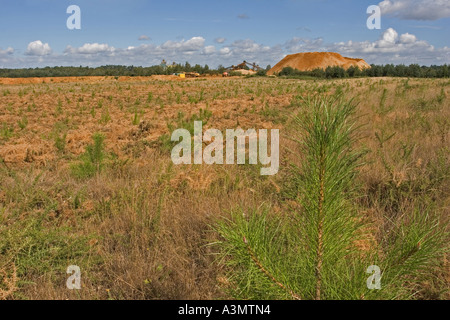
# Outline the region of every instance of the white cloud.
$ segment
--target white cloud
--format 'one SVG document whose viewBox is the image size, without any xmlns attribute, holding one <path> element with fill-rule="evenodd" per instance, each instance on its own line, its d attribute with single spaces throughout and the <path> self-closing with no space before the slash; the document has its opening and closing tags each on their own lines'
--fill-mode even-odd
<svg viewBox="0 0 450 320">
<path fill-rule="evenodd" d="M 261 66 L 274 65 L 287 54 L 302 52 L 329 51 L 340 53 L 344 56 L 364 59 L 370 64 L 402 63 L 406 64 L 415 63 L 428 65 L 433 64 L 450 64 L 450 47 L 437 48 L 425 41 L 419 39 L 413 34 L 407 33 L 399 34 L 392 27 L 380 33 L 379 39 L 372 41 L 351 41 L 332 43 L 326 43 L 323 38 L 310 39 L 306 38 L 293 38 L 281 44 L 270 46 L 258 43 L 251 39 L 237 40 L 228 45 L 206 45 L 206 39 L 200 36 L 192 38 L 188 40 L 168 41 L 160 45 L 147 43 L 136 46 L 126 46 L 122 48 L 115 48 L 108 44 L 88 43 L 80 47 L 67 46 L 63 53 L 51 53 L 50 47 L 41 42 L 30 46 L 25 55 L 18 55 L 13 48 L 0 49 L 0 67 L 14 68 L 19 67 L 35 67 L 65 65 L 85 65 L 89 66 L 112 65 L 140 65 L 144 66 L 157 65 L 164 59 L 181 63 L 188 61 L 192 64 L 207 64 L 215 68 L 220 64 L 226 66 L 238 64 L 244 60 L 257 63 Z"/>
<path fill-rule="evenodd" d="M 14 49 L 11 47 L 9 47 L 4 50 L 1 47 L 0 50 L 0 64 L 4 64 L 6 65 L 12 58 L 13 60 Z"/>
<path fill-rule="evenodd" d="M 203 51 L 204 54 L 208 55 L 212 54 L 216 52 L 216 50 L 215 46 L 206 46 Z"/>
<path fill-rule="evenodd" d="M 232 43 L 232 47 L 234 47 L 234 50 L 243 53 L 254 53 L 258 52 L 262 50 L 262 45 L 258 44 L 252 40 L 248 39 L 244 40 L 239 40 L 235 41 Z M 270 47 L 265 47 L 268 48 Z"/>
<path fill-rule="evenodd" d="M 69 54 L 67 53 L 74 54 L 90 54 L 113 53 L 115 50 L 115 48 L 110 46 L 107 44 L 89 43 L 85 43 L 82 47 L 76 48 L 71 47 L 70 45 L 66 47 L 64 53 Z"/>
<path fill-rule="evenodd" d="M 385 31 L 384 31 L 377 43 L 377 46 L 381 48 L 385 47 L 389 47 L 396 43 L 396 42 L 398 38 L 398 34 L 393 28 L 389 28 Z"/>
<path fill-rule="evenodd" d="M 147 41 L 151 40 L 150 37 L 149 37 L 146 35 L 142 35 L 137 39 L 140 41 Z"/>
<path fill-rule="evenodd" d="M 38 40 L 36 41 L 30 42 L 27 47 L 26 54 L 26 55 L 35 56 L 43 56 L 48 55 L 52 53 L 52 49 L 50 47 L 48 43 L 42 43 L 42 41 Z"/>
<path fill-rule="evenodd" d="M 227 40 L 225 38 L 221 37 L 217 38 L 215 40 L 216 43 L 222 44 Z"/>
<path fill-rule="evenodd" d="M 391 15 L 398 18 L 406 20 L 438 20 L 438 19 L 450 17 L 450 0 L 385 0 L 379 3 L 382 14 Z"/>
<path fill-rule="evenodd" d="M 227 47 L 223 47 L 225 48 L 221 48 L 219 51 L 221 55 L 229 55 L 231 53 L 231 49 Z"/>
<path fill-rule="evenodd" d="M 414 35 L 407 33 L 400 35 L 400 43 L 406 43 L 404 44 L 413 43 L 417 41 L 417 37 Z"/>
<path fill-rule="evenodd" d="M 381 40 L 387 43 L 394 43 L 397 41 L 398 37 L 398 33 L 392 28 L 388 28 L 382 35 Z"/>
<path fill-rule="evenodd" d="M 202 37 L 194 37 L 186 41 L 182 40 L 183 41 L 168 41 L 161 45 L 162 50 L 170 50 L 182 52 L 191 52 L 199 50 L 203 48 L 204 47 L 205 39 Z"/>
<path fill-rule="evenodd" d="M 325 50 L 338 52 L 345 56 L 365 59 L 367 63 L 382 64 L 392 63 L 395 64 L 408 64 L 412 63 L 425 64 L 439 64 L 450 63 L 450 48 L 446 47 L 437 49 L 432 45 L 427 42 L 422 40 L 418 40 L 416 36 L 408 33 L 403 34 L 399 36 L 395 29 L 389 28 L 382 33 L 379 39 L 373 42 L 368 41 L 360 42 L 354 42 L 350 41 L 337 43 L 326 46 Z"/>
<path fill-rule="evenodd" d="M 0 48 L 0 56 L 5 55 L 5 56 L 8 55 L 12 55 L 14 53 L 14 49 L 12 47 L 8 47 L 8 48 L 4 50 Z"/>
<path fill-rule="evenodd" d="M 311 39 L 294 37 L 294 38 L 285 43 L 284 47 L 290 52 L 288 53 L 307 52 L 313 52 L 318 50 L 322 47 L 324 42 L 322 38 Z"/>
</svg>

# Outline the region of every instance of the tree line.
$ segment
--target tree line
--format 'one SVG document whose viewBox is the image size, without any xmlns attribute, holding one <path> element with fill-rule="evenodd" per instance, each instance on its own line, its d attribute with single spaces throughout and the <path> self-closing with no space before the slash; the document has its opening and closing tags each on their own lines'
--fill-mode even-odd
<svg viewBox="0 0 450 320">
<path fill-rule="evenodd" d="M 195 72 L 203 75 L 206 74 L 216 75 L 221 74 L 226 70 L 222 65 L 215 69 L 210 69 L 208 65 L 202 66 L 198 64 L 192 66 L 187 62 L 184 64 L 177 64 L 166 67 L 159 65 L 149 67 L 133 66 L 109 65 L 97 67 L 75 67 L 67 66 L 36 68 L 8 69 L 0 69 L 0 77 L 7 78 L 46 77 L 60 77 L 73 76 L 77 77 L 86 76 L 139 76 L 168 75 L 181 72 Z M 361 69 L 353 66 L 347 69 L 337 66 L 324 69 L 317 69 L 310 71 L 300 71 L 291 67 L 284 68 L 278 75 L 293 78 L 311 77 L 316 78 L 343 78 L 366 77 L 400 77 L 423 78 L 448 78 L 450 74 L 448 65 L 419 66 L 418 64 L 412 64 L 408 66 L 402 64 L 398 65 L 389 64 L 385 65 L 376 65 L 372 64 L 371 68 Z M 260 71 L 256 74 L 259 76 L 265 76 L 270 67 Z"/>
<path fill-rule="evenodd" d="M 149 67 L 135 66 L 109 65 L 97 67 L 82 67 L 64 66 L 37 68 L 7 69 L 0 69 L 0 77 L 16 78 L 37 77 L 63 77 L 72 76 L 76 77 L 89 76 L 141 76 L 164 75 L 168 75 L 181 72 L 196 72 L 200 74 L 212 73 L 216 70 L 210 70 L 209 65 L 202 66 L 197 64 L 192 67 L 187 61 L 184 65 L 180 64 L 173 65 L 166 67 L 159 65 Z"/>
<path fill-rule="evenodd" d="M 286 67 L 277 75 L 288 77 L 303 77 L 326 78 L 343 78 L 366 77 L 400 77 L 423 78 L 448 78 L 450 74 L 449 66 L 445 64 L 440 66 L 435 65 L 429 66 L 420 66 L 417 64 L 412 64 L 408 66 L 402 64 L 398 65 L 389 64 L 385 65 L 376 65 L 372 64 L 371 68 L 363 69 L 353 66 L 347 69 L 338 66 L 328 67 L 325 69 L 317 69 L 310 71 L 300 71 L 291 67 Z"/>
</svg>

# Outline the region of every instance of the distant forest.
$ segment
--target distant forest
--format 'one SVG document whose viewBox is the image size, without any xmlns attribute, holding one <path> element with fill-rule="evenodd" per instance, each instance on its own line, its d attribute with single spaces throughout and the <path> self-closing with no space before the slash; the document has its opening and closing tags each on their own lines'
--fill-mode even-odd
<svg viewBox="0 0 450 320">
<path fill-rule="evenodd" d="M 191 66 L 187 61 L 184 65 L 180 64 L 168 67 L 156 66 L 147 67 L 107 65 L 93 68 L 89 67 L 55 67 L 35 68 L 13 69 L 0 69 L 0 77 L 5 78 L 47 77 L 86 76 L 137 76 L 168 75 L 181 72 L 196 72 L 200 74 L 222 74 L 226 69 L 220 65 L 217 69 L 210 69 L 208 65 L 203 66 L 197 65 Z M 320 78 L 342 78 L 365 77 L 400 77 L 423 78 L 448 78 L 450 73 L 448 65 L 434 66 L 419 66 L 418 64 L 404 65 L 396 65 L 389 64 L 385 65 L 371 65 L 371 68 L 362 70 L 356 67 L 351 67 L 346 70 L 340 67 L 329 67 L 325 69 L 318 69 L 311 71 L 300 71 L 287 66 L 277 75 L 292 78 L 303 78 L 307 77 Z M 258 71 L 257 76 L 265 76 L 270 67 Z"/>
<path fill-rule="evenodd" d="M 66 67 L 62 66 L 58 67 L 33 68 L 15 69 L 0 69 L 0 77 L 18 78 L 35 77 L 63 77 L 72 76 L 76 77 L 87 76 L 142 76 L 163 75 L 167 75 L 180 72 L 196 72 L 201 74 L 212 73 L 219 73 L 219 70 L 210 70 L 209 65 L 201 66 L 199 65 L 191 66 L 187 61 L 185 65 L 178 64 L 173 66 L 163 67 L 159 65 L 149 67 L 131 66 L 109 65 L 92 68 L 93 67 Z"/>
<path fill-rule="evenodd" d="M 423 78 L 448 78 L 450 74 L 448 65 L 435 66 L 437 65 L 429 66 L 420 66 L 417 64 L 412 64 L 408 66 L 404 65 L 395 65 L 391 64 L 383 65 L 373 65 L 372 63 L 371 68 L 361 70 L 357 67 L 353 67 L 353 66 L 346 70 L 340 67 L 328 67 L 325 69 L 316 69 L 312 71 L 301 71 L 288 67 L 284 68 L 278 75 L 280 76 L 293 77 L 336 78 L 372 77 L 400 77 Z"/>
</svg>

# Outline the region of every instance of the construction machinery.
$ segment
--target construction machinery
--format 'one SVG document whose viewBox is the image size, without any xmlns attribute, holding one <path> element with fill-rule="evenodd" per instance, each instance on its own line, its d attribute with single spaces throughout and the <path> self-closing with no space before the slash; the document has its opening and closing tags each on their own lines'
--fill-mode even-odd
<svg viewBox="0 0 450 320">
<path fill-rule="evenodd" d="M 200 77 L 200 74 L 196 72 L 186 72 L 185 74 L 187 78 L 195 78 Z"/>
<path fill-rule="evenodd" d="M 242 69 L 246 69 L 247 67 L 252 70 L 254 71 L 258 71 L 263 69 L 262 68 L 254 62 L 253 64 L 248 62 L 244 60 L 243 62 L 235 66 L 236 65 L 233 65 L 225 69 L 229 70 L 233 70 L 233 71 Z"/>
<path fill-rule="evenodd" d="M 200 77 L 200 74 L 196 72 L 178 72 L 180 73 L 175 73 L 172 75 L 179 76 L 181 78 L 195 78 Z"/>
</svg>

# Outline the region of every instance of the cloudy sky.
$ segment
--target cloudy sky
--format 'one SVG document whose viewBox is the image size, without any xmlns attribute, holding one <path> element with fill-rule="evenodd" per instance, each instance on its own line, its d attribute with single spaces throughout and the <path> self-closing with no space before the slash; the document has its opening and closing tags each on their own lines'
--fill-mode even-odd
<svg viewBox="0 0 450 320">
<path fill-rule="evenodd" d="M 113 64 L 148 66 L 158 64 L 164 59 L 171 62 L 198 64 L 216 67 L 220 64 L 227 66 L 246 60 L 263 66 L 275 64 L 287 54 L 312 51 L 335 51 L 345 56 L 365 59 L 368 63 L 383 64 L 417 63 L 425 65 L 450 63 L 450 0 L 338 0 L 168 0 L 164 1 L 148 0 L 2 0 L 0 4 L 0 68 L 82 65 L 95 66 Z M 366 9 L 371 5 L 378 5 L 381 10 L 381 29 L 368 30 L 366 22 L 369 16 Z M 81 10 L 81 29 L 68 30 L 66 21 L 70 16 L 66 9 L 71 5 L 77 5 Z"/>
</svg>

